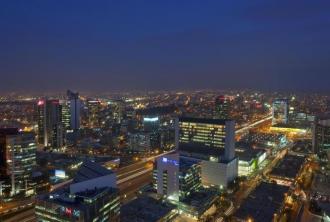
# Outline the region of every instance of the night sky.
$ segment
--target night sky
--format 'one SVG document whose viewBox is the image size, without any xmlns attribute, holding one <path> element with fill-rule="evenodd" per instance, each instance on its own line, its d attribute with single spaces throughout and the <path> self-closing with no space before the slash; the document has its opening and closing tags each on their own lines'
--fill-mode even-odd
<svg viewBox="0 0 330 222">
<path fill-rule="evenodd" d="M 80 1 L 62 0 L 0 0 L 0 92 L 21 91 L 37 92 L 48 91 L 60 91 L 70 89 L 84 91 L 152 90 L 249 88 L 273 90 L 321 91 L 330 93 L 330 0 L 324 0 L 198 0 L 152 0 L 148 1 L 138 0 L 110 0 L 104 1 L 98 0 Z"/>
</svg>

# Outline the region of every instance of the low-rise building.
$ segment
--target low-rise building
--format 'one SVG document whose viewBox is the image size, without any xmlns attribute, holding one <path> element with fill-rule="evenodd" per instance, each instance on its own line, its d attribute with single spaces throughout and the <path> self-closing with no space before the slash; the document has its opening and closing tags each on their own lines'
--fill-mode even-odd
<svg viewBox="0 0 330 222">
<path fill-rule="evenodd" d="M 64 189 L 50 193 L 52 194 L 40 196 L 37 200 L 35 209 L 38 222 L 50 221 L 53 222 L 62 221 L 69 222 L 73 221 L 78 222 L 115 221 L 119 221 L 120 203 L 119 204 L 118 190 L 110 187 L 105 187 L 101 188 L 97 188 L 83 191 L 72 194 L 68 189 Z"/>
<path fill-rule="evenodd" d="M 296 155 L 287 154 L 283 159 L 279 161 L 279 162 L 272 170 L 269 175 L 270 178 L 278 183 L 283 185 L 290 186 L 295 180 L 299 174 L 303 166 L 305 161 L 305 157 Z"/>
<path fill-rule="evenodd" d="M 136 152 L 149 152 L 153 149 L 160 148 L 161 143 L 160 138 L 160 134 L 157 132 L 138 132 L 136 133 L 131 133 L 128 135 L 129 139 L 129 149 Z"/>
<path fill-rule="evenodd" d="M 311 124 L 307 125 L 293 124 L 277 124 L 275 125 L 274 125 L 269 129 L 273 132 L 278 133 L 282 133 L 296 135 L 303 136 L 310 135 L 311 131 Z"/>
<path fill-rule="evenodd" d="M 259 149 L 254 149 L 248 146 L 246 147 L 239 147 L 235 149 L 236 153 L 236 155 L 238 158 L 238 175 L 241 176 L 247 176 L 251 174 L 253 172 L 261 167 L 263 162 L 266 158 L 267 154 L 265 150 Z"/>
<path fill-rule="evenodd" d="M 121 210 L 121 222 L 144 222 L 148 221 L 153 222 L 168 222 L 173 220 L 177 216 L 178 212 L 175 205 L 161 200 L 157 200 L 153 198 L 144 196 L 138 198 L 123 206 Z"/>
<path fill-rule="evenodd" d="M 113 221 L 119 221 L 120 207 L 120 203 L 118 190 L 116 187 L 116 175 L 111 171 L 93 162 L 87 161 L 82 164 L 71 184 L 54 191 L 49 194 L 38 196 L 35 209 L 37 222 L 49 221 L 54 222 L 62 221 L 69 222 L 73 221 L 78 222 L 90 222 Z"/>
<path fill-rule="evenodd" d="M 330 182 L 329 171 L 324 171 L 316 174 L 313 180 L 311 189 L 310 202 L 311 202 L 309 210 L 309 216 L 310 220 L 321 221 L 330 221 Z"/>
<path fill-rule="evenodd" d="M 178 205 L 179 212 L 183 213 L 189 217 L 197 220 L 210 211 L 214 211 L 214 206 L 213 206 L 218 197 L 218 193 L 217 190 L 213 189 L 202 188 L 195 191 L 193 191 L 187 196 L 183 199 L 182 199 Z"/>
<path fill-rule="evenodd" d="M 233 216 L 238 221 L 244 222 L 247 221 L 252 221 L 259 222 L 272 221 L 276 215 L 281 209 L 287 193 L 290 187 L 274 184 L 276 183 L 269 183 L 263 182 L 257 186 L 255 190 L 245 199 L 243 203 Z"/>
<path fill-rule="evenodd" d="M 270 147 L 275 148 L 280 148 L 286 146 L 288 141 L 287 140 L 287 136 L 286 138 L 285 134 L 279 133 L 267 133 L 250 131 L 248 135 L 245 137 L 245 141 L 249 143 L 254 144 Z"/>
</svg>

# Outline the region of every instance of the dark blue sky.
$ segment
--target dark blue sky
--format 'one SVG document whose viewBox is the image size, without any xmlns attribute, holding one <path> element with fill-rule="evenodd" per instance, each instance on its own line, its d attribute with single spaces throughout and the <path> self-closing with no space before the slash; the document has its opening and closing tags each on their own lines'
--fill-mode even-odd
<svg viewBox="0 0 330 222">
<path fill-rule="evenodd" d="M 147 0 L 110 0 L 104 1 L 98 0 L 80 1 L 62 0 L 1 0 L 0 8 L 0 91 L 55 91 L 64 90 L 68 88 L 85 91 L 139 90 L 211 88 L 249 88 L 279 90 L 330 91 L 330 0 L 324 0 L 205 0 Z"/>
</svg>

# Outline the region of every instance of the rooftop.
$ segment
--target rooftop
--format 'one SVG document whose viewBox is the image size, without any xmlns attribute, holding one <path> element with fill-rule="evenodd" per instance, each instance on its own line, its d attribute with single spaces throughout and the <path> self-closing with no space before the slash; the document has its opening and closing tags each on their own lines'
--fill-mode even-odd
<svg viewBox="0 0 330 222">
<path fill-rule="evenodd" d="M 260 149 L 253 149 L 249 144 L 243 145 L 241 144 L 237 146 L 235 150 L 235 156 L 236 156 L 240 159 L 238 160 L 246 161 L 250 161 L 254 159 L 259 157 L 263 152 L 264 154 L 264 150 Z"/>
<path fill-rule="evenodd" d="M 121 207 L 121 221 L 124 222 L 155 222 L 168 215 L 171 211 L 175 209 L 174 205 L 157 200 L 150 197 L 142 196 L 144 197 L 140 197 L 125 205 Z"/>
<path fill-rule="evenodd" d="M 191 168 L 191 166 L 195 165 L 193 164 L 198 164 L 198 161 L 185 158 L 181 157 L 180 158 L 179 162 L 180 172 L 183 172 Z"/>
<path fill-rule="evenodd" d="M 288 178 L 291 179 L 295 179 L 300 170 L 300 169 L 303 164 L 305 160 L 305 158 L 304 156 L 300 156 L 292 155 L 288 154 L 290 155 L 287 155 L 274 167 L 270 174 L 270 175 L 278 177 Z"/>
<path fill-rule="evenodd" d="M 262 132 L 256 132 L 250 131 L 249 134 L 249 136 L 253 138 L 257 137 L 258 139 L 273 140 L 276 138 L 276 139 L 280 139 L 286 135 L 279 133 Z"/>
<path fill-rule="evenodd" d="M 305 130 L 306 128 L 310 128 L 311 126 L 310 124 L 300 123 L 302 124 L 292 123 L 279 123 L 274 125 L 271 127 L 277 128 L 281 128 L 294 129 L 298 129 Z"/>
<path fill-rule="evenodd" d="M 87 160 L 82 164 L 75 177 L 74 180 L 75 183 L 81 182 L 99 177 L 105 176 L 113 173 L 112 171 L 107 169 L 103 167 L 97 163 L 93 162 Z"/>
<path fill-rule="evenodd" d="M 224 124 L 228 121 L 232 121 L 234 120 L 226 119 L 216 119 L 202 118 L 186 117 L 180 117 L 179 120 L 180 122 L 184 122 L 199 123 L 209 124 L 226 125 Z"/>
<path fill-rule="evenodd" d="M 195 209 L 192 211 L 197 211 L 199 215 L 201 215 L 212 205 L 216 198 L 217 198 L 218 194 L 216 190 L 208 189 L 204 189 L 202 188 L 197 191 L 191 192 L 189 196 L 188 196 L 184 199 L 181 202 L 186 205 L 190 208 Z"/>
<path fill-rule="evenodd" d="M 284 199 L 284 194 L 288 191 L 289 187 L 279 185 L 271 183 L 262 182 L 247 198 L 236 212 L 235 217 L 239 218 L 244 220 L 250 217 L 254 219 L 252 220 L 256 222 L 272 221 L 274 213 L 276 213 L 280 208 Z"/>
<path fill-rule="evenodd" d="M 161 115 L 165 115 L 173 113 L 176 111 L 177 111 L 177 107 L 173 105 L 169 105 L 171 106 L 155 107 L 153 107 L 145 109 L 136 110 L 137 115 L 154 115 L 156 116 Z"/>
<path fill-rule="evenodd" d="M 65 188 L 59 189 L 49 194 L 43 195 L 38 196 L 38 199 L 41 200 L 58 204 L 62 206 L 71 207 L 82 209 L 89 207 L 89 203 L 88 205 L 84 200 L 86 198 L 90 199 L 94 199 L 99 196 L 108 196 L 106 195 L 117 193 L 118 191 L 117 189 L 109 187 L 98 188 L 85 190 L 85 191 L 74 194 L 76 195 L 71 195 L 68 188 L 67 187 Z"/>
</svg>

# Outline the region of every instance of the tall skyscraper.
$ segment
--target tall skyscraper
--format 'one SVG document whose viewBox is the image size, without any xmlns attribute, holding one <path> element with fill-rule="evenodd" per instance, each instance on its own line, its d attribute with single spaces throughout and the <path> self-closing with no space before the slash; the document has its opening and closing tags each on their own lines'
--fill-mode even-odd
<svg viewBox="0 0 330 222">
<path fill-rule="evenodd" d="M 313 137 L 312 144 L 314 153 L 324 152 L 322 151 L 330 152 L 330 119 L 324 119 L 322 120 L 317 120 L 313 125 Z"/>
<path fill-rule="evenodd" d="M 112 111 L 113 115 L 113 119 L 114 119 L 116 123 L 121 123 L 124 117 L 125 109 L 125 102 L 122 100 L 115 100 L 113 103 L 113 107 Z"/>
<path fill-rule="evenodd" d="M 201 169 L 202 183 L 207 186 L 216 186 L 220 188 L 225 188 L 233 180 L 238 176 L 238 160 L 235 156 L 235 121 L 223 119 L 214 119 L 192 118 L 182 117 L 176 120 L 176 146 L 181 156 L 182 156 L 201 161 Z"/>
<path fill-rule="evenodd" d="M 88 115 L 88 124 L 90 128 L 100 128 L 100 118 L 101 104 L 99 100 L 89 100 L 87 101 Z"/>
<path fill-rule="evenodd" d="M 199 161 L 187 159 L 187 158 L 180 157 L 178 153 L 174 153 L 163 156 L 157 159 L 156 165 L 156 169 L 154 171 L 154 185 L 156 189 L 158 194 L 166 196 L 173 200 L 179 201 L 187 197 L 192 192 L 198 190 L 201 186 L 201 167 Z"/>
<path fill-rule="evenodd" d="M 62 125 L 65 130 L 67 130 L 71 129 L 70 121 L 71 117 L 70 113 L 70 109 L 68 101 L 64 100 L 61 100 L 60 103 L 61 115 Z"/>
<path fill-rule="evenodd" d="M 198 153 L 208 159 L 213 158 L 220 160 L 221 159 L 229 161 L 235 158 L 235 121 L 231 120 L 217 119 L 192 118 L 180 117 L 178 121 L 176 146 L 180 151 L 194 153 Z"/>
<path fill-rule="evenodd" d="M 160 128 L 160 118 L 157 116 L 144 116 L 143 119 L 143 127 L 144 131 L 149 132 L 157 132 Z"/>
<path fill-rule="evenodd" d="M 215 101 L 215 113 L 214 115 L 215 119 L 229 119 L 230 117 L 230 113 L 229 115 L 230 109 L 230 102 L 227 96 L 221 95 L 222 96 L 218 96 Z"/>
<path fill-rule="evenodd" d="M 79 98 L 79 93 L 77 92 L 75 93 L 69 90 L 67 92 L 67 96 L 69 101 L 70 117 L 70 126 L 71 130 L 77 131 L 80 127 L 80 116 L 81 102 Z"/>
<path fill-rule="evenodd" d="M 280 124 L 287 124 L 289 119 L 289 103 L 288 99 L 275 99 L 273 102 L 272 119 L 272 123 L 273 125 Z"/>
<path fill-rule="evenodd" d="M 32 187 L 30 185 L 32 181 L 31 180 L 32 171 L 36 164 L 36 147 L 35 135 L 32 133 L 19 132 L 17 128 L 2 128 L 0 131 L 0 173 L 1 171 L 0 181 L 2 181 L 2 184 L 0 188 L 0 196 L 7 197 L 13 196 L 19 194 L 31 195 L 34 192 Z"/>
<path fill-rule="evenodd" d="M 38 142 L 46 147 L 50 147 L 54 149 L 62 148 L 64 144 L 64 139 L 63 137 L 64 133 L 62 121 L 62 116 L 61 107 L 58 100 L 50 100 L 42 99 L 44 100 L 39 100 L 38 105 Z"/>
</svg>

